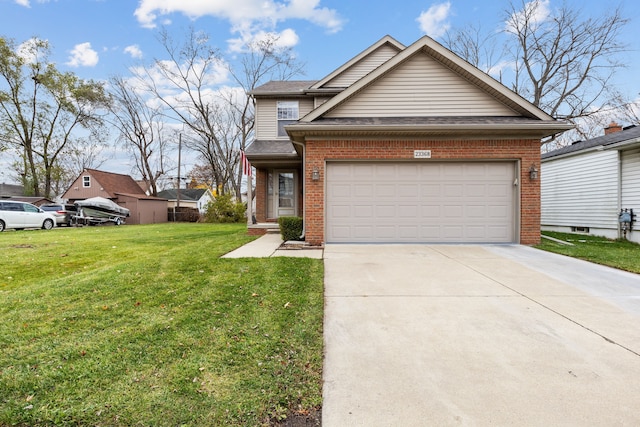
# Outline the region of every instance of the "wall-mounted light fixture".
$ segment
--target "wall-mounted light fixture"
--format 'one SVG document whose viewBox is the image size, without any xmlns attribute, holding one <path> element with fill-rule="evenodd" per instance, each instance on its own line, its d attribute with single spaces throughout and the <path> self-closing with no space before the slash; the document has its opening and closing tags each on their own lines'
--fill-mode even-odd
<svg viewBox="0 0 640 427">
<path fill-rule="evenodd" d="M 539 175 L 539 171 L 538 170 L 535 166 L 533 163 L 529 169 L 529 176 L 531 180 L 537 180 Z"/>
<path fill-rule="evenodd" d="M 318 181 L 320 178 L 319 170 L 318 167 L 314 167 L 312 171 L 312 180 L 314 181 Z"/>
</svg>

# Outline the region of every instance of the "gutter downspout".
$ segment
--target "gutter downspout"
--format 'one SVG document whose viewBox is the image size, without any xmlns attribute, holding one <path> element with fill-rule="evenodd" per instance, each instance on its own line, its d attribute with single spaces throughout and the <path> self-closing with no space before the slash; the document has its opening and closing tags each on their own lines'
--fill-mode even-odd
<svg viewBox="0 0 640 427">
<path fill-rule="evenodd" d="M 617 200 L 618 204 L 617 208 L 617 212 L 621 212 L 622 208 L 622 187 L 623 183 L 622 172 L 623 167 L 622 166 L 622 150 L 617 150 L 618 175 L 617 190 Z M 620 222 L 616 219 L 617 228 L 618 234 L 618 238 L 622 238 L 622 231 Z"/>
<path fill-rule="evenodd" d="M 290 141 L 294 144 L 302 147 L 302 175 L 303 179 L 302 182 L 303 204 L 303 211 L 302 215 L 303 219 L 303 225 L 302 234 L 298 237 L 304 240 L 306 231 L 306 202 L 305 198 L 306 194 L 305 192 L 306 172 L 306 145 L 303 143 L 297 142 L 292 139 Z"/>
</svg>

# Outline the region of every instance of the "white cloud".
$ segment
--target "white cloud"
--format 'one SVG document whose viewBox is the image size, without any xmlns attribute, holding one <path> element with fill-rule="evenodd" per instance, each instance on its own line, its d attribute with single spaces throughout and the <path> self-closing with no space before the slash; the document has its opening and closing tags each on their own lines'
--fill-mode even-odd
<svg viewBox="0 0 640 427">
<path fill-rule="evenodd" d="M 143 54 L 138 45 L 131 45 L 126 47 L 125 46 L 124 52 L 128 54 L 133 58 L 139 59 L 143 57 Z"/>
<path fill-rule="evenodd" d="M 550 15 L 550 0 L 534 0 L 529 2 L 525 3 L 523 10 L 516 13 L 512 14 L 505 24 L 506 31 L 510 33 L 517 33 L 516 26 L 521 27 L 527 23 L 529 27 L 534 28 L 534 29 L 540 24 L 548 19 Z"/>
<path fill-rule="evenodd" d="M 91 67 L 96 65 L 99 61 L 99 57 L 97 52 L 91 48 L 91 44 L 89 42 L 85 42 L 75 46 L 70 55 L 69 60 L 66 64 L 72 67 L 87 66 Z"/>
<path fill-rule="evenodd" d="M 489 67 L 484 67 L 485 72 L 495 78 L 499 80 L 505 71 L 512 71 L 516 69 L 516 63 L 513 61 L 507 61 L 503 60 Z"/>
<path fill-rule="evenodd" d="M 242 52 L 246 50 L 248 45 L 254 45 L 263 40 L 277 40 L 273 47 L 275 48 L 286 49 L 291 48 L 298 44 L 299 38 L 296 32 L 291 29 L 286 29 L 278 33 L 273 32 L 259 31 L 255 33 L 242 31 L 240 38 L 229 39 L 228 42 L 230 51 L 235 52 Z"/>
<path fill-rule="evenodd" d="M 212 16 L 229 21 L 232 33 L 239 34 L 241 39 L 248 40 L 255 37 L 259 37 L 261 32 L 273 31 L 278 23 L 291 19 L 297 19 L 306 20 L 324 28 L 330 33 L 341 31 L 344 21 L 335 10 L 320 6 L 320 0 L 284 0 L 280 2 L 273 0 L 166 0 L 141 0 L 134 14 L 141 25 L 148 28 L 155 28 L 160 17 L 176 13 L 181 13 L 193 19 L 205 16 Z M 292 30 L 284 30 L 281 34 L 293 41 Z M 232 39 L 232 44 L 237 45 L 239 39 Z"/>
<path fill-rule="evenodd" d="M 34 38 L 32 38 L 20 44 L 17 48 L 17 53 L 26 63 L 33 64 L 38 60 L 38 53 L 39 49 L 44 47 L 49 42 L 45 40 L 41 40 Z"/>
<path fill-rule="evenodd" d="M 18 5 L 30 8 L 31 7 L 30 0 L 14 0 L 17 5 L 18 3 Z M 37 0 L 37 3 L 47 3 L 51 0 Z"/>
<path fill-rule="evenodd" d="M 445 34 L 450 27 L 450 23 L 447 21 L 450 15 L 451 7 L 451 3 L 447 1 L 448 2 L 433 5 L 426 11 L 421 13 L 417 19 L 421 30 L 427 35 L 433 38 L 437 38 Z"/>
</svg>

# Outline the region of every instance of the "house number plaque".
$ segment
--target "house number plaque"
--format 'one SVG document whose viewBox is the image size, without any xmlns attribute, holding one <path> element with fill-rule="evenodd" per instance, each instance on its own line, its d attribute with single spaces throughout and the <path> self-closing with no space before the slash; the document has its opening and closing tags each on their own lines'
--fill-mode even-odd
<svg viewBox="0 0 640 427">
<path fill-rule="evenodd" d="M 414 158 L 418 159 L 419 158 L 423 158 L 421 159 L 427 158 L 431 158 L 431 150 L 414 150 Z"/>
</svg>

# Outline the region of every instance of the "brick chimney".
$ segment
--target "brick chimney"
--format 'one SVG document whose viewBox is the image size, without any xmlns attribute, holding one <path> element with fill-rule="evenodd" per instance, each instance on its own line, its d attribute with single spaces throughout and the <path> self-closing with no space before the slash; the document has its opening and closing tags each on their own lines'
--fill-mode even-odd
<svg viewBox="0 0 640 427">
<path fill-rule="evenodd" d="M 622 131 L 622 126 L 618 124 L 614 121 L 612 121 L 608 126 L 604 128 L 604 134 L 606 135 Z"/>
</svg>

